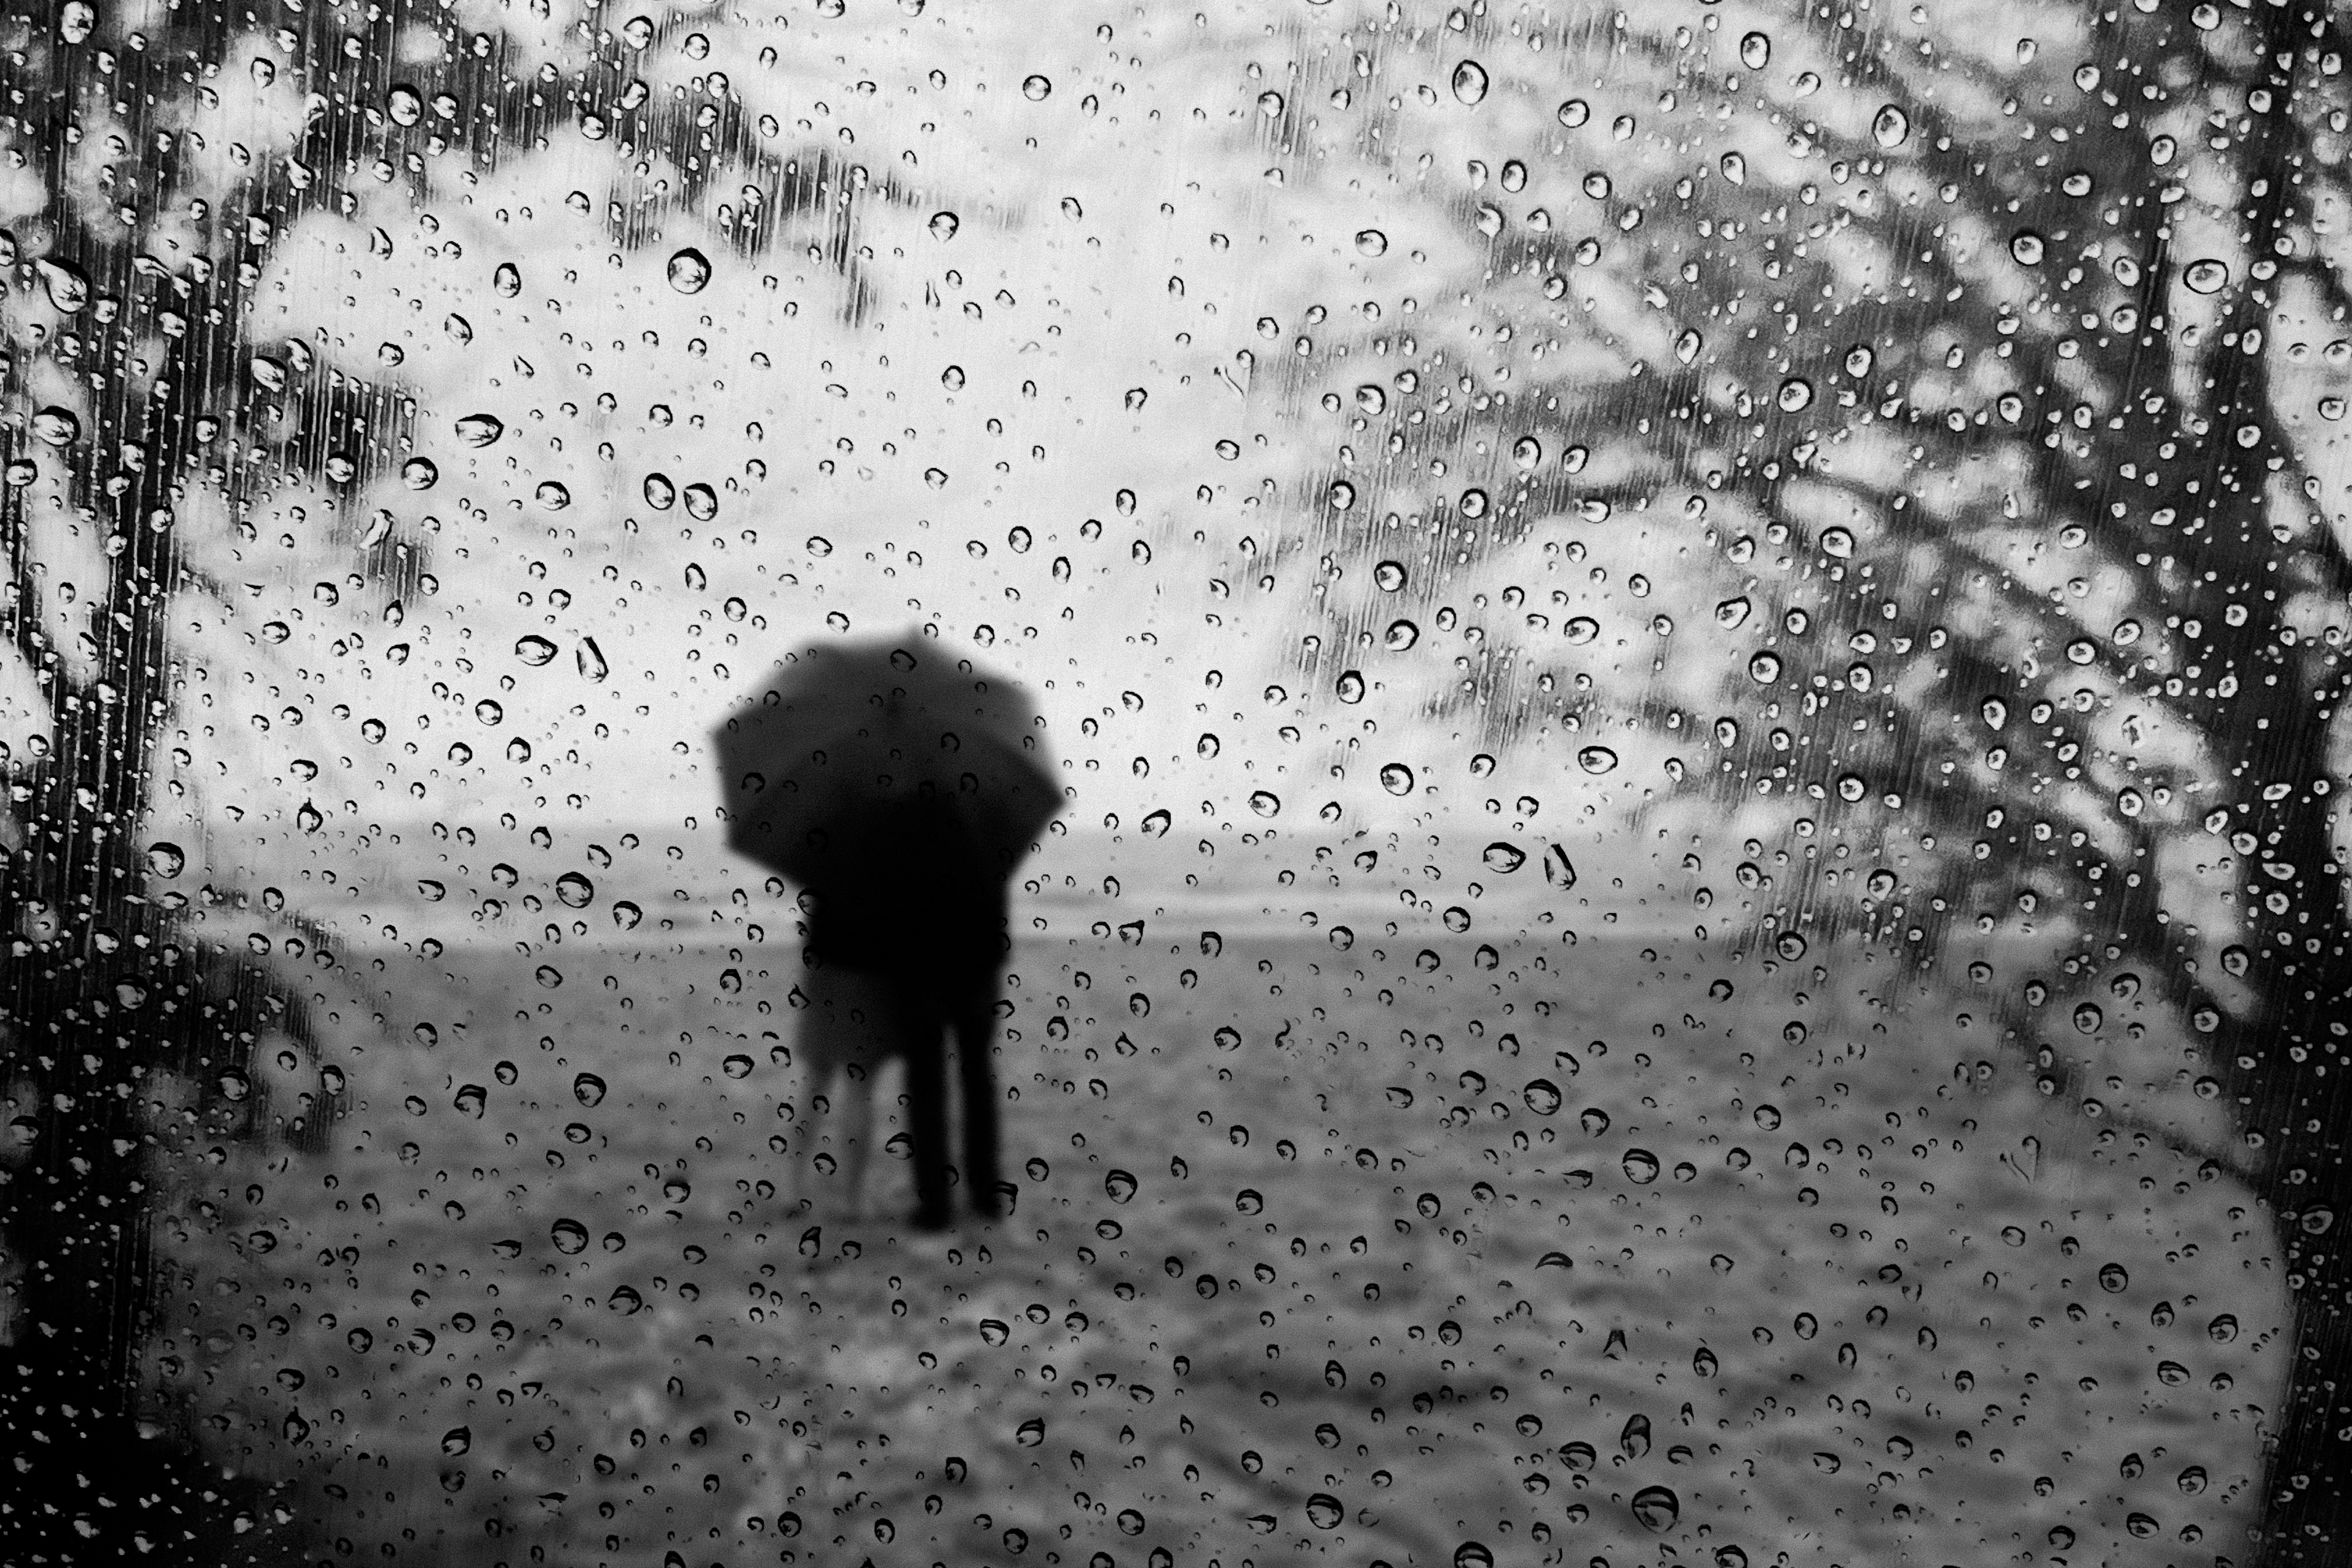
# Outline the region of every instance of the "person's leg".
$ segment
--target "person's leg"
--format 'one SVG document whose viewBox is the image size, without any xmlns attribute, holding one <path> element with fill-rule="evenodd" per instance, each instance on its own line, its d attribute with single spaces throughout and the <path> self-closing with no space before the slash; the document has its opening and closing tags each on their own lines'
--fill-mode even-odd
<svg viewBox="0 0 2352 1568">
<path fill-rule="evenodd" d="M 906 1101 L 908 1105 L 908 1136 L 915 1144 L 915 1224 L 921 1229 L 943 1229 L 948 1224 L 948 1073 L 945 1044 L 935 1008 L 911 1008 L 906 1049 Z"/>
<path fill-rule="evenodd" d="M 961 1168 L 973 1210 L 986 1215 L 1001 1214 L 1003 1201 L 999 1191 L 999 1106 L 992 1064 L 996 978 L 992 969 L 984 979 L 961 986 L 953 1016 L 963 1110 L 963 1158 Z"/>
</svg>

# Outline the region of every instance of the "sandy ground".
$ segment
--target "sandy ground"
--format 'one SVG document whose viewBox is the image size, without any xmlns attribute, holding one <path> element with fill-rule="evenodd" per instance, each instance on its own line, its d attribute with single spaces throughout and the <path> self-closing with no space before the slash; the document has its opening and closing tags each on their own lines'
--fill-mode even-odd
<svg viewBox="0 0 2352 1568">
<path fill-rule="evenodd" d="M 1951 993 L 1894 991 L 1883 963 L 1771 964 L 1699 943 L 1510 944 L 1481 969 L 1475 938 L 1363 939 L 1343 952 L 1318 933 L 1213 940 L 1151 920 L 1139 937 L 1038 937 L 1016 952 L 1000 1063 L 1015 1214 L 940 1238 L 838 1219 L 838 1195 L 772 1147 L 793 1100 L 791 944 L 572 953 L 550 988 L 538 955 L 481 942 L 439 955 L 350 954 L 378 998 L 343 1011 L 335 1045 L 359 1100 L 328 1156 L 237 1155 L 205 1174 L 170 1249 L 182 1273 L 164 1343 L 227 1462 L 288 1479 L 287 1510 L 373 1555 L 457 1563 L 1267 1563 L 1301 1555 L 1386 1563 L 2183 1563 L 2232 1551 L 2251 1518 L 2259 1424 L 2281 1377 L 2280 1288 L 2244 1190 L 2156 1139 L 2059 1110 Z M 906 1164 L 877 1160 L 877 1214 L 904 1212 Z"/>
</svg>

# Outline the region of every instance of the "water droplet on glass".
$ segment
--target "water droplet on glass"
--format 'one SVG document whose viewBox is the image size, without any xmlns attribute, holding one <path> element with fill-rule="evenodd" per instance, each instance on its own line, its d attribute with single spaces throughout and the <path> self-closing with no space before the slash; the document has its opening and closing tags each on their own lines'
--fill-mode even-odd
<svg viewBox="0 0 2352 1568">
<path fill-rule="evenodd" d="M 1328 1493 L 1317 1492 L 1308 1496 L 1304 1509 L 1310 1524 L 1318 1529 L 1335 1530 L 1345 1519 L 1344 1507 L 1338 1499 Z"/>
<path fill-rule="evenodd" d="M 1388 400 L 1386 390 L 1376 384 L 1365 384 L 1358 386 L 1355 392 L 1355 400 L 1359 409 L 1369 415 L 1377 416 L 1385 412 Z"/>
<path fill-rule="evenodd" d="M 89 300 L 90 287 L 88 276 L 79 265 L 67 261 L 44 258 L 37 265 L 49 301 L 62 313 L 73 314 L 85 308 Z"/>
<path fill-rule="evenodd" d="M 1271 817 L 1278 814 L 1281 808 L 1280 798 L 1271 792 L 1261 790 L 1253 793 L 1248 799 L 1248 805 L 1254 813 L 1262 817 Z"/>
<path fill-rule="evenodd" d="M 1377 564 L 1374 570 L 1374 579 L 1376 585 L 1385 592 L 1397 592 L 1404 587 L 1408 579 L 1406 570 L 1401 563 L 1393 560 L 1384 560 Z"/>
<path fill-rule="evenodd" d="M 1779 680 L 1783 664 L 1778 656 L 1769 652 L 1759 652 L 1748 661 L 1749 677 L 1759 684 L 1769 685 Z"/>
<path fill-rule="evenodd" d="M 587 1228 L 576 1220 L 565 1218 L 555 1222 L 551 1228 L 551 1239 L 557 1252 L 568 1256 L 577 1255 L 586 1247 L 589 1238 Z"/>
<path fill-rule="evenodd" d="M 1360 255 L 1370 258 L 1376 258 L 1383 255 L 1388 247 L 1388 238 L 1384 232 L 1376 228 L 1367 228 L 1358 231 L 1354 237 L 1355 247 Z"/>
<path fill-rule="evenodd" d="M 1874 139 L 1882 149 L 1892 150 L 1898 147 L 1907 139 L 1910 124 L 1907 115 L 1898 105 L 1888 103 L 1881 107 L 1873 121 L 1872 132 Z"/>
<path fill-rule="evenodd" d="M 678 293 L 690 295 L 699 293 L 709 285 L 712 275 L 712 267 L 708 258 L 696 247 L 687 247 L 679 249 L 669 258 L 667 269 L 667 281 Z"/>
<path fill-rule="evenodd" d="M 571 496 L 568 488 L 559 481 L 546 480 L 535 487 L 534 499 L 544 510 L 560 510 L 568 508 L 571 502 Z"/>
<path fill-rule="evenodd" d="M 386 100 L 386 113 L 395 124 L 405 127 L 416 125 L 423 117 L 425 106 L 423 95 L 414 86 L 399 82 L 389 89 Z"/>
<path fill-rule="evenodd" d="M 1782 383 L 1776 398 L 1777 405 L 1784 412 L 1799 412 L 1809 406 L 1813 400 L 1814 389 L 1809 381 L 1801 377 L 1790 377 Z"/>
<path fill-rule="evenodd" d="M 456 434 L 460 440 L 469 447 L 483 447 L 495 442 L 504 431 L 503 422 L 494 416 L 485 412 L 459 417 L 456 422 Z"/>
<path fill-rule="evenodd" d="M 58 405 L 50 405 L 42 408 L 35 414 L 32 424 L 33 432 L 43 443 L 55 447 L 64 447 L 78 440 L 81 433 L 81 423 L 78 416 L 70 410 Z"/>
<path fill-rule="evenodd" d="M 1622 1167 L 1628 1179 L 1638 1184 L 1649 1184 L 1656 1180 L 1662 1168 L 1659 1159 L 1649 1151 L 1637 1148 L 1626 1151 L 1621 1161 Z"/>
<path fill-rule="evenodd" d="M 1467 106 L 1475 106 L 1484 100 L 1489 89 L 1489 77 L 1484 67 L 1474 59 L 1465 59 L 1455 67 L 1451 78 L 1452 91 L 1458 101 Z"/>
<path fill-rule="evenodd" d="M 1744 185 L 1747 170 L 1746 163 L 1743 155 L 1736 151 L 1724 153 L 1719 160 L 1718 166 L 1725 178 L 1735 185 Z"/>
<path fill-rule="evenodd" d="M 80 44 L 90 37 L 98 22 L 95 8 L 85 0 L 69 0 L 58 12 L 58 35 L 68 44 Z"/>
<path fill-rule="evenodd" d="M 543 666 L 554 658 L 558 651 L 557 646 L 546 637 L 533 634 L 520 637 L 515 646 L 515 653 L 523 662 L 533 667 Z"/>
<path fill-rule="evenodd" d="M 1632 1500 L 1631 1507 L 1635 1518 L 1649 1530 L 1662 1532 L 1673 1527 L 1679 1519 L 1679 1498 L 1671 1489 L 1660 1486 L 1648 1486 L 1637 1491 Z"/>
<path fill-rule="evenodd" d="M 1526 853 L 1511 844 L 1498 841 L 1487 845 L 1482 855 L 1483 863 L 1491 870 L 1500 874 L 1508 874 L 1520 868 L 1527 858 Z"/>
<path fill-rule="evenodd" d="M 1408 619 L 1401 619 L 1391 624 L 1384 634 L 1383 644 L 1389 651 L 1403 651 L 1411 648 L 1418 642 L 1420 633 L 1417 624 Z"/>
<path fill-rule="evenodd" d="M 1356 499 L 1356 492 L 1352 484 L 1343 480 L 1332 482 L 1328 493 L 1328 503 L 1334 510 L 1345 511 L 1351 508 Z"/>
<path fill-rule="evenodd" d="M 2218 292 L 2228 284 L 2230 270 L 2226 263 L 2215 258 L 2203 258 L 2191 262 L 2183 269 L 2182 283 L 2191 292 L 2201 295 L 2210 295 Z"/>
<path fill-rule="evenodd" d="M 1735 628 L 1745 623 L 1751 614 L 1753 606 L 1751 601 L 1743 595 L 1719 602 L 1715 609 L 1715 617 L 1718 625 L 1727 628 Z"/>
<path fill-rule="evenodd" d="M 1556 1113 L 1563 1102 L 1562 1094 L 1557 1084 L 1547 1079 L 1538 1078 L 1528 1082 L 1522 1090 L 1522 1098 L 1528 1108 L 1536 1114 L 1549 1116 Z"/>
<path fill-rule="evenodd" d="M 1408 794 L 1413 789 L 1416 780 L 1413 769 L 1402 763 L 1392 762 L 1382 766 L 1379 771 L 1380 781 L 1388 793 L 1401 796 Z"/>
<path fill-rule="evenodd" d="M 1022 81 L 1021 89 L 1024 98 L 1032 101 L 1041 101 L 1049 97 L 1053 89 L 1053 84 L 1048 78 L 1041 74 L 1031 74 Z"/>
<path fill-rule="evenodd" d="M 428 458 L 419 457 L 408 459 L 403 465 L 401 474 L 404 484 L 413 490 L 423 490 L 430 489 L 437 482 L 438 475 L 437 466 Z"/>
<path fill-rule="evenodd" d="M 171 879 L 180 875 L 185 865 L 186 858 L 184 850 L 176 845 L 169 842 L 159 842 L 149 848 L 147 858 L 150 870 L 159 878 Z"/>
<path fill-rule="evenodd" d="M 2031 230 L 2021 230 L 2012 237 L 2009 247 L 2012 258 L 2021 265 L 2033 266 L 2041 263 L 2045 252 L 2045 245 L 2042 237 Z"/>
<path fill-rule="evenodd" d="M 960 228 L 960 219 L 955 213 L 944 210 L 935 214 L 929 221 L 928 228 L 935 239 L 944 242 L 952 239 Z"/>
<path fill-rule="evenodd" d="M 614 921 L 622 930 L 634 930 L 640 922 L 644 915 L 641 908 L 633 900 L 617 900 L 613 907 Z"/>
<path fill-rule="evenodd" d="M 593 901 L 594 891 L 593 880 L 583 874 L 572 870 L 559 877 L 555 885 L 558 898 L 565 906 L 575 909 L 585 907 Z"/>
<path fill-rule="evenodd" d="M 1769 37 L 1759 31 L 1750 31 L 1743 36 L 1738 46 L 1738 57 L 1743 66 L 1751 70 L 1761 70 L 1769 62 L 1771 51 Z"/>
<path fill-rule="evenodd" d="M 592 1108 L 599 1104 L 606 1095 L 607 1087 L 604 1079 L 593 1073 L 583 1072 L 576 1075 L 573 1084 L 573 1092 L 578 1102 L 583 1106 Z"/>
<path fill-rule="evenodd" d="M 1597 638 L 1601 629 L 1597 619 L 1588 616 L 1580 616 L 1570 619 L 1563 627 L 1564 636 L 1571 645 L 1588 644 Z"/>
<path fill-rule="evenodd" d="M 1361 702 L 1366 693 L 1366 683 L 1360 672 L 1351 669 L 1342 672 L 1336 683 L 1336 694 L 1342 702 L 1351 704 Z"/>
</svg>

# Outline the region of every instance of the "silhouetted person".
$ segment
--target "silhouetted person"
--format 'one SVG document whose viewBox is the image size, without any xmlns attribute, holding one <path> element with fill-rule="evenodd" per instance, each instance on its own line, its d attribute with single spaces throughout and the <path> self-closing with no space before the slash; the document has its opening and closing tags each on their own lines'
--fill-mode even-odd
<svg viewBox="0 0 2352 1568">
<path fill-rule="evenodd" d="M 1032 701 L 1017 684 L 940 645 L 935 628 L 915 626 L 894 637 L 829 639 L 788 657 L 727 718 L 713 737 L 731 847 L 785 875 L 807 894 L 811 1007 L 798 1032 L 810 1109 L 842 1073 L 844 1152 L 853 1202 L 864 1170 L 872 1077 L 891 1056 L 905 1059 L 919 1226 L 937 1229 L 951 1217 L 946 1052 L 952 1036 L 962 1092 L 961 1178 L 976 1209 L 998 1213 L 998 1112 L 991 1059 L 998 979 L 1008 948 L 1008 883 L 1015 868 L 1064 805 Z"/>
<path fill-rule="evenodd" d="M 804 1094 L 830 1093 L 835 1074 L 847 1073 L 841 1088 L 843 1171 L 853 1206 L 858 1199 L 866 1160 L 873 1079 L 889 1057 L 904 1060 L 919 1227 L 940 1229 L 950 1222 L 950 1161 L 945 1055 L 949 1036 L 954 1039 L 962 1103 L 961 1160 L 954 1163 L 977 1212 L 1000 1213 L 997 1099 L 991 1059 L 996 992 L 1007 944 L 1007 886 L 950 808 L 936 801 L 912 800 L 880 806 L 843 837 L 834 871 L 812 885 L 808 942 L 813 1003 L 799 1029 L 799 1052 L 809 1071 Z"/>
</svg>

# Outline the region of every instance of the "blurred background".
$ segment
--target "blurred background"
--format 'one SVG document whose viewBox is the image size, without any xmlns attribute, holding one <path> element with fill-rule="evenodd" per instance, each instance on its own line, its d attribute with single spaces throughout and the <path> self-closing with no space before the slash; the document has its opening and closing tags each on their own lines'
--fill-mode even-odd
<svg viewBox="0 0 2352 1568">
<path fill-rule="evenodd" d="M 2341 1562 L 2342 1008 L 2352 981 L 2336 810 L 2346 616 L 2345 38 L 2318 4 L 1887 4 L 977 5 L 956 0 L 673 6 L 275 1 L 257 11 L 70 2 L 7 18 L 3 717 L 6 1421 L 0 1523 L 28 1562 L 275 1562 L 1246 1564 L 1308 1552 L 1370 1564 Z M 880 635 L 974 660 L 1028 689 L 1066 804 L 1020 871 L 997 1053 L 1014 1212 L 937 1239 L 909 1231 L 902 1108 L 863 1224 L 803 1207 L 800 890 L 727 849 L 711 731 L 799 650 Z"/>
</svg>

